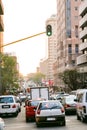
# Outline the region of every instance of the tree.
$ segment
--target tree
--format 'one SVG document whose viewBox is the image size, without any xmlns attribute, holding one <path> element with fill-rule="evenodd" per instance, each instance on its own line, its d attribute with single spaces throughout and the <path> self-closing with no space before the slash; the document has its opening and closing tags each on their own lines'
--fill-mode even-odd
<svg viewBox="0 0 87 130">
<path fill-rule="evenodd" d="M 37 73 L 33 73 L 30 77 L 29 75 L 29 80 L 31 80 L 37 84 L 41 85 L 42 79 L 45 78 L 45 75 L 39 72 Z"/>
<path fill-rule="evenodd" d="M 16 67 L 17 65 L 15 58 L 12 56 L 11 56 L 4 54 L 0 54 L 1 63 L 0 66 L 0 82 L 1 86 L 0 86 L 2 90 L 2 94 L 6 92 L 6 90 L 13 89 L 19 88 L 18 87 L 18 72 Z"/>
<path fill-rule="evenodd" d="M 79 73 L 76 69 L 70 70 L 66 69 L 68 70 L 66 70 L 62 73 L 59 74 L 60 80 L 61 78 L 64 83 L 66 87 L 67 85 L 68 87 L 68 89 L 73 90 L 75 90 L 81 88 L 81 83 L 84 81 L 81 81 L 81 73 Z"/>
</svg>

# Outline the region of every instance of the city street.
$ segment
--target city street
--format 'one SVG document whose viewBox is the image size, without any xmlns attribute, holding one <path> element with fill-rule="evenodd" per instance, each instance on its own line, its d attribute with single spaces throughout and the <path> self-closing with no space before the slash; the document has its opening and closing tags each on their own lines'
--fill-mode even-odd
<svg viewBox="0 0 87 130">
<path fill-rule="evenodd" d="M 72 115 L 66 116 L 66 126 L 65 127 L 59 126 L 49 126 L 51 127 L 48 126 L 37 128 L 35 122 L 32 122 L 26 123 L 25 119 L 24 110 L 25 109 L 22 104 L 22 109 L 21 113 L 19 113 L 18 117 L 14 118 L 15 117 L 5 118 L 4 118 L 6 126 L 5 125 L 5 130 L 39 130 L 37 129 L 44 130 L 74 130 L 72 129 L 77 130 L 86 130 L 87 128 L 87 124 L 81 122 L 76 119 L 76 115 Z"/>
</svg>

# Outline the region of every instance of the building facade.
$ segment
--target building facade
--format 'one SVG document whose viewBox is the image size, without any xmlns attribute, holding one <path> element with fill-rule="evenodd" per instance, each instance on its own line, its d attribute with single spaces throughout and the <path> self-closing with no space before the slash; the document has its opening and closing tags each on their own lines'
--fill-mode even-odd
<svg viewBox="0 0 87 130">
<path fill-rule="evenodd" d="M 3 18 L 4 10 L 2 2 L 2 0 L 0 0 L 0 52 L 3 52 L 3 48 L 1 47 L 3 44 L 3 33 L 4 29 Z"/>
<path fill-rule="evenodd" d="M 78 58 L 77 56 L 77 63 L 79 71 L 84 74 L 84 81 L 87 81 L 87 0 L 83 0 L 85 1 L 80 5 L 79 10 L 79 14 L 81 18 L 79 22 L 80 30 L 81 28 L 79 36 L 81 40 L 81 44 L 80 44 L 79 48 L 82 53 Z"/>
<path fill-rule="evenodd" d="M 47 71 L 47 76 L 48 80 L 53 80 L 54 79 L 53 72 L 53 64 L 56 60 L 57 56 L 57 40 L 56 42 L 57 38 L 57 31 L 56 33 L 57 27 L 57 20 L 56 15 L 52 15 L 48 20 L 47 18 L 46 25 L 46 26 L 49 25 L 53 26 L 52 27 L 52 35 L 50 36 L 48 36 L 48 61 L 47 59 L 48 63 L 47 68 L 48 66 Z"/>
<path fill-rule="evenodd" d="M 79 47 L 80 42 L 79 37 L 79 18 L 80 20 L 79 13 L 79 6 L 81 2 L 81 0 L 77 1 L 79 0 L 57 0 L 57 60 L 54 64 L 54 78 L 56 82 L 55 81 L 55 85 L 60 87 L 64 87 L 64 85 L 62 81 L 58 78 L 59 73 L 63 72 L 66 69 L 71 69 L 76 67 L 76 60 L 78 55 L 80 54 Z"/>
</svg>

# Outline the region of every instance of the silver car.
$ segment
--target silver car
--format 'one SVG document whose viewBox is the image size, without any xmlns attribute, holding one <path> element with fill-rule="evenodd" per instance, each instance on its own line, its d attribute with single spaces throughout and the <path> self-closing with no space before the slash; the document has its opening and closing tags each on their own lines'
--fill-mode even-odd
<svg viewBox="0 0 87 130">
<path fill-rule="evenodd" d="M 40 101 L 37 107 L 35 114 L 35 118 L 37 127 L 41 125 L 50 123 L 51 124 L 59 124 L 63 126 L 65 126 L 66 125 L 65 114 L 64 108 L 61 103 L 57 100 L 47 100 L 45 101 Z"/>
</svg>

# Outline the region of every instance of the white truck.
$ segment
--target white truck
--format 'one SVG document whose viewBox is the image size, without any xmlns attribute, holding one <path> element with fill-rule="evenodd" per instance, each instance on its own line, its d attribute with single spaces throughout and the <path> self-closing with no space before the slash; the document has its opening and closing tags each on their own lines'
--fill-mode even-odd
<svg viewBox="0 0 87 130">
<path fill-rule="evenodd" d="M 30 90 L 30 95 L 31 99 L 44 98 L 42 99 L 48 100 L 49 98 L 49 88 L 48 87 L 44 87 L 40 86 L 42 87 L 31 87 Z"/>
</svg>

